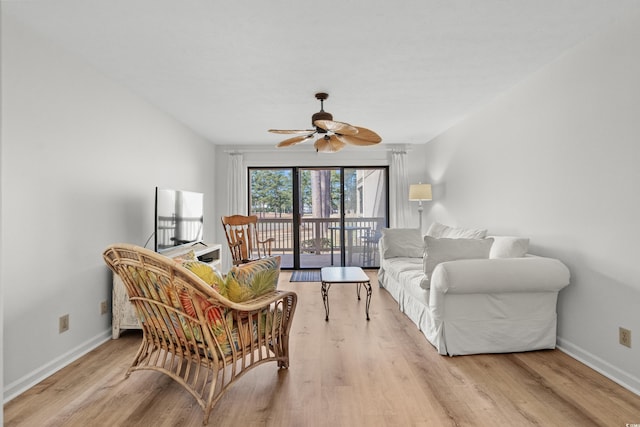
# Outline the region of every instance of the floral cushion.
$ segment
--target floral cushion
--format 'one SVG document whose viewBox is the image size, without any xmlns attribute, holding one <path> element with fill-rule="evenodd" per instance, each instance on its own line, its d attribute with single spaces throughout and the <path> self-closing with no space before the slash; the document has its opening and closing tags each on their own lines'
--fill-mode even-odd
<svg viewBox="0 0 640 427">
<path fill-rule="evenodd" d="M 171 310 L 145 304 L 136 307 L 142 324 L 154 325 L 148 331 L 153 334 L 158 334 L 158 327 L 162 330 L 157 338 L 161 340 L 173 335 L 179 337 L 185 346 L 202 346 L 204 342 L 204 331 L 194 319 L 198 317 L 196 306 L 199 307 L 207 320 L 208 328 L 217 345 L 217 352 L 220 357 L 230 356 L 234 350 L 238 351 L 244 346 L 248 346 L 257 339 L 258 335 L 264 336 L 265 327 L 269 331 L 273 326 L 277 329 L 282 321 L 282 314 L 280 310 L 275 311 L 267 307 L 250 321 L 234 319 L 234 311 L 220 304 L 216 304 L 198 293 L 193 294 L 193 299 L 186 289 L 173 286 L 168 277 L 163 275 L 158 275 L 146 269 L 129 266 L 127 270 L 135 285 L 137 294 L 146 298 L 163 302 L 166 306 L 176 308 Z M 198 272 L 201 267 L 194 264 L 190 266 Z"/>
<path fill-rule="evenodd" d="M 280 257 L 269 257 L 238 266 L 234 266 L 229 273 L 226 282 L 226 295 L 229 300 L 236 302 L 242 302 L 253 299 L 272 291 L 276 290 L 280 269 Z"/>
<path fill-rule="evenodd" d="M 195 320 L 200 309 L 207 321 L 208 329 L 215 341 L 218 355 L 224 357 L 231 355 L 233 351 L 249 345 L 273 326 L 278 327 L 282 320 L 281 312 L 267 307 L 250 321 L 235 316 L 235 311 L 201 294 L 173 284 L 169 276 L 157 274 L 147 269 L 130 266 L 126 269 L 135 284 L 137 294 L 146 298 L 159 301 L 175 310 L 150 305 L 146 303 L 136 306 L 141 322 L 148 326 L 153 325 L 147 332 L 154 334 L 159 334 L 158 339 L 167 339 L 171 336 L 177 336 L 185 346 L 203 346 L 205 341 L 202 329 Z M 259 296 L 276 289 L 280 268 L 280 257 L 269 258 L 236 267 L 224 278 L 212 265 L 188 258 L 176 261 L 209 284 L 221 295 L 235 302 L 242 302 Z"/>
<path fill-rule="evenodd" d="M 194 251 L 192 249 L 182 254 L 176 256 L 171 258 L 177 261 L 197 261 L 197 258 Z"/>
<path fill-rule="evenodd" d="M 180 264 L 187 269 L 195 274 L 201 279 L 222 294 L 223 289 L 218 285 L 222 279 L 222 276 L 217 269 L 211 265 L 197 260 L 179 260 Z"/>
<path fill-rule="evenodd" d="M 233 268 L 226 277 L 209 264 L 194 260 L 179 260 L 181 264 L 211 286 L 222 296 L 234 302 L 243 302 L 260 296 L 276 289 L 280 270 L 280 257 L 272 257 L 263 259 Z M 267 310 L 260 314 L 261 321 L 249 326 L 248 324 L 238 325 L 233 318 L 233 311 L 223 306 L 218 306 L 197 296 L 197 303 L 205 315 L 209 323 L 209 329 L 217 343 L 221 355 L 228 356 L 233 352 L 232 347 L 238 350 L 244 345 L 248 345 L 258 334 L 258 323 L 270 329 L 274 314 Z M 192 300 L 185 292 L 181 292 L 178 299 L 180 305 L 188 315 L 196 317 L 196 311 L 192 304 Z M 194 338 L 199 342 L 203 342 L 200 332 L 194 331 Z M 281 319 L 276 313 L 276 321 L 280 323 Z M 183 319 L 179 319 L 185 330 L 184 323 Z"/>
</svg>

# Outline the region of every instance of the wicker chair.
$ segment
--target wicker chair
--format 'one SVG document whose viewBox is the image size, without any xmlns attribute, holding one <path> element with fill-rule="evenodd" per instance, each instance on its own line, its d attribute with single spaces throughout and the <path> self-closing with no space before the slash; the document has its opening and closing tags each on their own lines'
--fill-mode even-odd
<svg viewBox="0 0 640 427">
<path fill-rule="evenodd" d="M 123 281 L 131 302 L 135 307 L 143 332 L 142 343 L 131 366 L 126 372 L 125 379 L 135 370 L 153 370 L 166 374 L 192 394 L 204 411 L 203 424 L 207 424 L 212 408 L 231 384 L 250 369 L 266 362 L 275 361 L 279 368 L 289 368 L 289 332 L 297 301 L 296 293 L 276 290 L 253 300 L 242 303 L 233 303 L 178 262 L 146 249 L 131 245 L 119 244 L 109 246 L 103 254 L 105 262 Z"/>
</svg>

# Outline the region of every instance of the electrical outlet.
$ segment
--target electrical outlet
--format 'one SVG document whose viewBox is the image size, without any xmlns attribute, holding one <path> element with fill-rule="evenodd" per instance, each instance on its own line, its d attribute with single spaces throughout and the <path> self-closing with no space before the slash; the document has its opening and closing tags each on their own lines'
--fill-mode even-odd
<svg viewBox="0 0 640 427">
<path fill-rule="evenodd" d="M 631 330 L 625 328 L 619 327 L 619 343 L 624 346 L 631 348 Z"/>
<path fill-rule="evenodd" d="M 59 318 L 59 333 L 63 333 L 69 329 L 69 314 L 65 314 Z"/>
<path fill-rule="evenodd" d="M 100 314 L 103 315 L 107 314 L 108 307 L 107 306 L 107 301 L 101 301 L 100 304 Z"/>
</svg>

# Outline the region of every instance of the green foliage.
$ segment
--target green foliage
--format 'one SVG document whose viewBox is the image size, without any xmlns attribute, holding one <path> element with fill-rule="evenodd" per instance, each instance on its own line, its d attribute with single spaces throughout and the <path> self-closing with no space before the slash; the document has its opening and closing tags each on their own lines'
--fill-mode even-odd
<svg viewBox="0 0 640 427">
<path fill-rule="evenodd" d="M 251 212 L 255 213 L 266 212 L 278 213 L 279 214 L 292 212 L 292 178 L 290 169 L 257 169 L 251 170 L 250 177 Z"/>
<path fill-rule="evenodd" d="M 292 168 L 273 168 L 269 169 L 250 169 L 250 200 L 251 212 L 257 214 L 262 213 L 289 214 L 293 213 L 293 185 Z M 313 190 L 311 175 L 315 173 L 329 174 L 329 189 L 326 202 L 330 205 L 330 212 L 334 213 L 340 211 L 341 199 L 341 169 L 337 168 L 317 169 L 311 169 L 299 168 L 300 208 L 303 213 L 310 213 L 312 209 L 313 197 Z M 344 203 L 346 212 L 357 212 L 358 193 L 357 195 L 358 179 L 357 168 L 344 168 Z"/>
<path fill-rule="evenodd" d="M 344 183 L 345 189 L 344 187 L 345 210 L 347 212 L 357 212 L 357 184 L 358 186 L 357 177 L 357 169 L 345 169 Z"/>
</svg>

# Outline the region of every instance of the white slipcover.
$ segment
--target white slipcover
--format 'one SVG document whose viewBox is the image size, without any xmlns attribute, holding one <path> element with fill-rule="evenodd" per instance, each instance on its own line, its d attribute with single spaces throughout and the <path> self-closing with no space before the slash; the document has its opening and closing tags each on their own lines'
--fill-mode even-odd
<svg viewBox="0 0 640 427">
<path fill-rule="evenodd" d="M 556 348 L 556 305 L 558 292 L 569 283 L 570 275 L 567 266 L 555 259 L 528 255 L 520 258 L 476 259 L 449 261 L 438 264 L 432 273 L 431 289 L 424 289 L 419 285 L 424 278 L 422 258 L 412 257 L 381 258 L 381 266 L 378 274 L 380 286 L 386 289 L 398 303 L 400 308 L 419 328 L 440 354 L 457 355 L 484 353 L 503 353 Z M 385 246 L 384 236 L 380 243 L 381 255 Z"/>
</svg>

